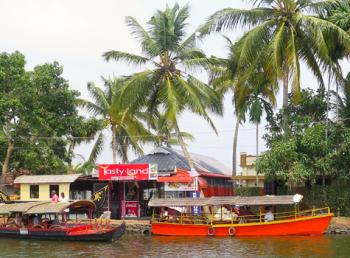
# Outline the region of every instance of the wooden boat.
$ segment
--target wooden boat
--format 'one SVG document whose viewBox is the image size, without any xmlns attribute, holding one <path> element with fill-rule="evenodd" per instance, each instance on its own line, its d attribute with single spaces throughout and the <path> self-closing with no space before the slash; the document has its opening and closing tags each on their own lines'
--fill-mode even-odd
<svg viewBox="0 0 350 258">
<path fill-rule="evenodd" d="M 93 213 L 96 207 L 92 201 L 85 200 L 68 203 L 36 202 L 18 203 L 6 204 L 0 205 L 0 232 L 0 237 L 4 237 L 32 239 L 76 241 L 114 241 L 120 238 L 125 233 L 125 223 L 115 227 L 111 226 L 109 220 L 95 219 L 91 219 Z"/>
<path fill-rule="evenodd" d="M 249 236 L 274 236 L 307 235 L 320 235 L 324 233 L 328 226 L 333 215 L 328 207 L 324 208 L 307 210 L 303 211 L 299 210 L 299 202 L 303 199 L 301 195 L 274 196 L 266 195 L 267 196 L 249 197 L 239 197 L 235 196 L 203 198 L 185 198 L 163 199 L 151 199 L 148 205 L 154 208 L 152 220 L 152 234 L 157 235 L 186 236 L 221 236 L 219 237 L 232 236 L 242 237 Z M 281 205 L 292 206 L 294 211 L 288 212 L 274 213 L 274 219 L 271 221 L 265 221 L 266 213 L 263 212 L 261 207 L 271 206 L 275 208 Z M 238 206 L 242 208 L 244 206 L 259 208 L 259 214 L 248 214 L 242 215 L 243 213 L 237 215 L 234 211 L 234 206 Z M 165 214 L 156 215 L 155 210 L 160 208 L 168 207 L 169 209 L 181 211 L 180 214 Z M 193 207 L 200 211 L 195 216 L 193 213 Z"/>
</svg>

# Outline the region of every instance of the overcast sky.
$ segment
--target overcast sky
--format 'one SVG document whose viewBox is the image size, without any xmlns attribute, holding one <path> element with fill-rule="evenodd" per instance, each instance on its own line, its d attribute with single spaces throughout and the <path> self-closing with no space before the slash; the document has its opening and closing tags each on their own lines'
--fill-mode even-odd
<svg viewBox="0 0 350 258">
<path fill-rule="evenodd" d="M 140 53 L 139 46 L 132 36 L 124 21 L 126 16 L 134 16 L 143 26 L 156 9 L 164 9 L 166 4 L 173 5 L 176 1 L 181 5 L 189 3 L 191 10 L 191 16 L 189 21 L 188 32 L 192 32 L 205 21 L 208 16 L 218 10 L 227 7 L 246 8 L 250 6 L 247 1 L 229 0 L 205 1 L 201 0 L 183 1 L 148 0 L 130 0 L 126 1 L 110 0 L 0 0 L 0 5 L 2 12 L 0 16 L 0 51 L 12 52 L 18 50 L 26 56 L 27 68 L 31 69 L 36 65 L 48 62 L 58 61 L 64 68 L 64 76 L 69 82 L 72 88 L 80 91 L 83 98 L 89 98 L 86 88 L 87 82 L 93 81 L 102 86 L 100 76 L 106 77 L 111 76 L 126 75 L 136 71 L 126 65 L 113 62 L 107 63 L 101 58 L 102 53 L 108 50 L 119 50 L 134 53 Z M 195 140 L 188 145 L 191 152 L 213 157 L 230 167 L 232 163 L 232 145 L 234 122 L 231 96 L 227 96 L 225 100 L 225 110 L 224 117 L 212 116 L 219 133 L 218 137 L 202 119 L 190 114 L 184 114 L 180 120 L 180 128 L 191 133 L 195 136 Z M 255 126 L 247 123 L 240 128 L 239 135 L 238 152 L 247 152 L 255 155 Z M 213 35 L 201 42 L 201 46 L 207 54 L 225 57 L 226 53 L 225 42 L 219 34 Z M 302 87 L 313 87 L 317 86 L 311 74 L 302 66 Z M 99 159 L 100 163 L 111 163 L 112 155 L 108 144 Z M 78 153 L 88 156 L 90 149 L 89 145 L 77 147 Z M 239 30 L 225 34 L 233 40 L 237 39 L 244 31 Z M 343 66 L 345 71 L 350 71 L 349 64 L 344 62 Z M 260 139 L 260 151 L 265 149 L 263 139 Z M 145 148 L 145 153 L 153 148 L 149 146 Z M 106 140 L 110 141 L 110 136 L 106 133 Z M 279 94 L 279 104 L 281 104 L 281 94 Z M 265 124 L 261 124 L 261 133 Z M 78 159 L 77 163 L 83 161 Z"/>
</svg>

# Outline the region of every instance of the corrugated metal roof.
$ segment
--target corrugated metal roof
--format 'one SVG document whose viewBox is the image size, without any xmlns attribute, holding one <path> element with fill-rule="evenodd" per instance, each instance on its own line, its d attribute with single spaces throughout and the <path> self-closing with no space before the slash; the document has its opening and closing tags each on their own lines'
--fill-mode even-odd
<svg viewBox="0 0 350 258">
<path fill-rule="evenodd" d="M 16 184 L 32 184 L 51 183 L 71 183 L 75 181 L 79 178 L 80 174 L 69 174 L 67 175 L 25 175 L 17 177 L 14 182 Z"/>
<path fill-rule="evenodd" d="M 175 173 L 175 167 L 187 170 L 191 170 L 187 160 L 183 155 L 182 151 L 173 149 L 168 147 L 158 147 L 148 154 L 142 156 L 130 162 L 131 163 L 140 164 L 149 163 L 153 163 L 158 164 L 158 170 L 160 174 L 165 173 Z M 212 173 L 230 175 L 230 169 L 220 162 L 213 158 L 202 155 L 190 153 L 192 159 L 195 167 L 197 171 L 200 171 Z"/>
</svg>

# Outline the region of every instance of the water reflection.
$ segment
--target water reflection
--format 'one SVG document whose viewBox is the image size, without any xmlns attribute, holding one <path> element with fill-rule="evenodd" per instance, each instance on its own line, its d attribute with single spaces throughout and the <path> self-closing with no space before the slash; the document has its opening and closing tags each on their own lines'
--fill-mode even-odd
<svg viewBox="0 0 350 258">
<path fill-rule="evenodd" d="M 94 243 L 35 241 L 27 241 L 11 239 L 1 239 L 0 243 L 1 257 L 63 257 L 67 256 L 72 257 L 125 257 L 129 258 L 138 257 L 349 257 L 350 252 L 350 248 L 349 244 L 350 240 L 350 236 L 325 236 L 303 237 L 275 237 L 253 238 L 239 238 L 177 237 L 143 236 L 127 234 L 119 241 L 115 243 Z"/>
</svg>

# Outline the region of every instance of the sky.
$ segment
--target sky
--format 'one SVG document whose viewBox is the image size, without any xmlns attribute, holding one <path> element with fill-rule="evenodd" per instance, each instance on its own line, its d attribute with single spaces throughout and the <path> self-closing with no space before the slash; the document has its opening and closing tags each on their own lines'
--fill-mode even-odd
<svg viewBox="0 0 350 258">
<path fill-rule="evenodd" d="M 101 76 L 110 77 L 130 74 L 138 70 L 121 63 L 112 62 L 107 63 L 102 57 L 103 53 L 109 50 L 117 50 L 140 54 L 140 48 L 137 41 L 133 38 L 125 22 L 125 16 L 135 17 L 141 25 L 145 26 L 147 21 L 157 9 L 164 9 L 167 4 L 171 6 L 176 2 L 181 5 L 190 4 L 191 15 L 187 27 L 189 34 L 206 20 L 208 16 L 216 11 L 226 7 L 241 8 L 249 8 L 250 4 L 245 0 L 219 0 L 215 1 L 191 0 L 184 1 L 148 0 L 98 0 L 0 0 L 0 6 L 3 11 L 0 17 L 0 51 L 12 52 L 19 51 L 26 55 L 27 66 L 29 70 L 37 65 L 49 62 L 58 61 L 64 68 L 63 77 L 69 81 L 71 88 L 80 91 L 82 98 L 90 99 L 86 88 L 88 82 L 94 82 L 102 87 Z M 206 155 L 215 158 L 230 168 L 232 163 L 232 151 L 233 131 L 235 122 L 231 100 L 232 96 L 227 95 L 224 101 L 224 117 L 211 116 L 219 132 L 217 136 L 203 119 L 189 113 L 182 114 L 179 123 L 181 130 L 189 132 L 195 137 L 194 141 L 188 143 L 190 152 Z M 256 154 L 255 133 L 255 125 L 246 123 L 239 129 L 238 149 L 237 153 L 244 152 L 251 154 Z M 225 57 L 227 52 L 224 40 L 220 34 L 215 34 L 206 38 L 200 43 L 200 47 L 209 55 Z M 302 64 L 301 75 L 302 88 L 317 86 L 313 77 Z M 112 157 L 110 146 L 107 142 L 104 150 L 98 160 L 99 163 L 111 163 Z M 82 145 L 76 148 L 76 152 L 88 157 L 92 145 Z M 226 32 L 227 36 L 234 40 L 244 33 L 243 29 L 237 27 L 236 31 Z M 260 137 L 259 144 L 259 151 L 265 150 L 264 141 Z M 350 66 L 348 62 L 343 62 L 344 72 L 350 71 Z M 260 136 L 264 133 L 264 122 L 259 126 Z M 106 132 L 105 137 L 106 142 L 110 141 L 110 135 Z M 145 152 L 152 150 L 153 146 L 145 146 Z M 282 101 L 280 93 L 278 99 L 279 106 Z M 75 162 L 83 162 L 82 158 L 77 158 Z M 206 80 L 205 76 L 200 75 L 202 80 Z"/>
</svg>

